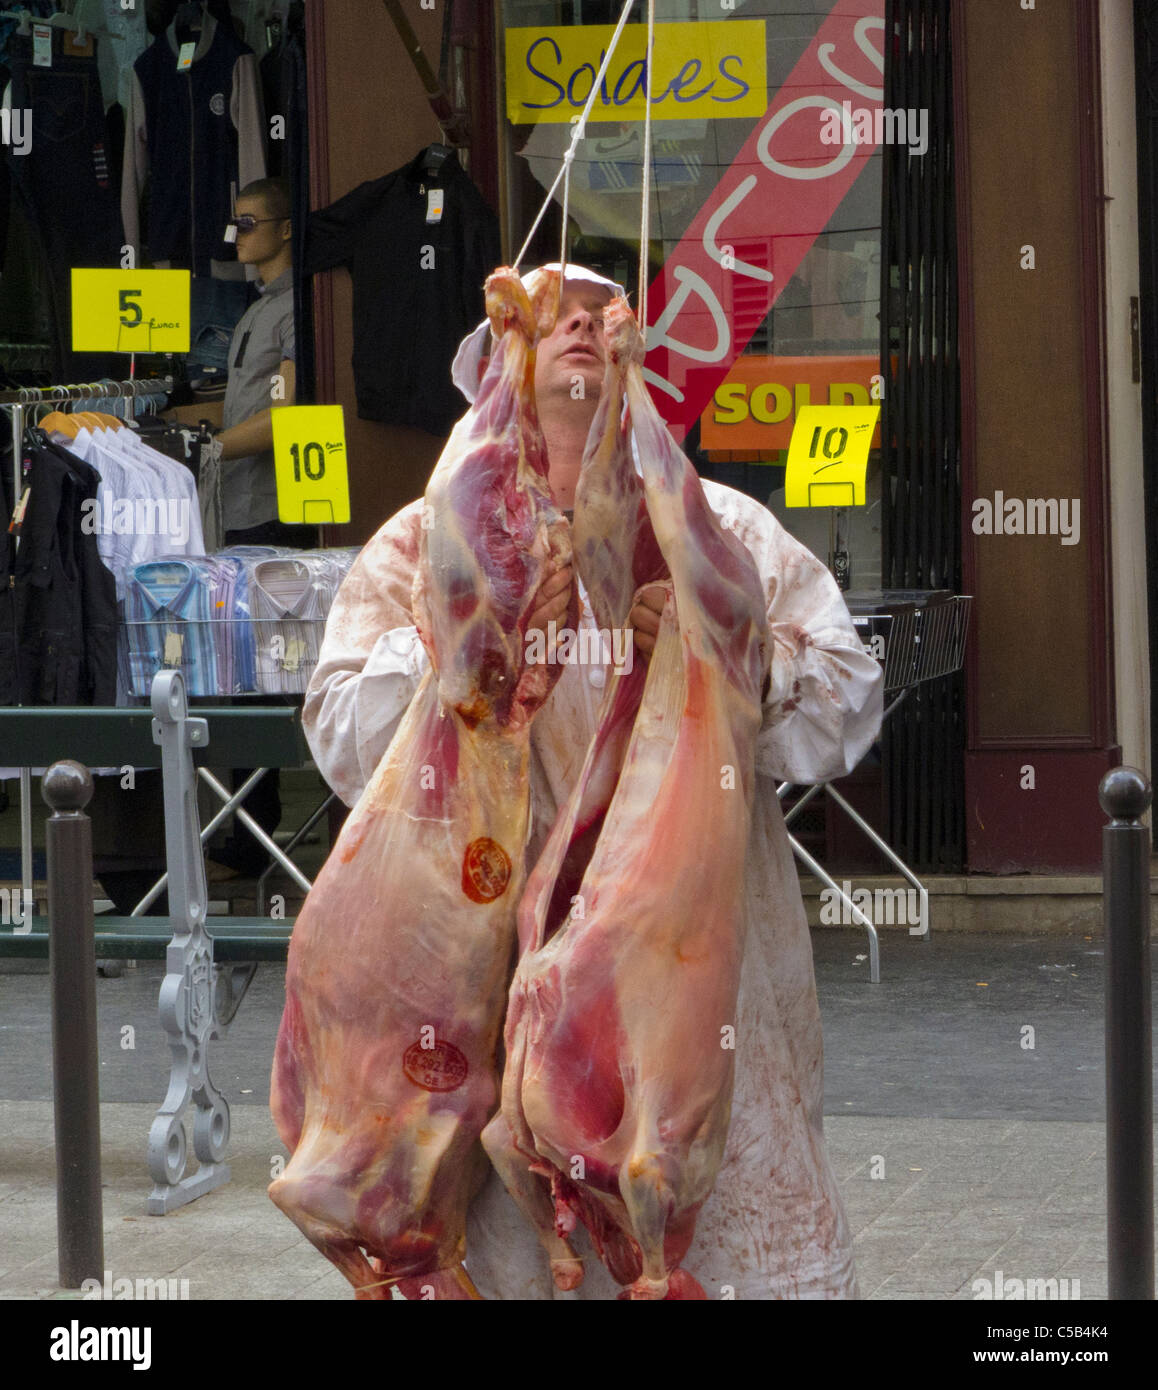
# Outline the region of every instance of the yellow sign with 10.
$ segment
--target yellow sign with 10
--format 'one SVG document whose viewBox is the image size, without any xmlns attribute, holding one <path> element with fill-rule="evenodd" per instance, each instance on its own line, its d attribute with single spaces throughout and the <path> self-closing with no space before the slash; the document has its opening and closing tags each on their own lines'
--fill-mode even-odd
<svg viewBox="0 0 1158 1390">
<path fill-rule="evenodd" d="M 880 412 L 879 404 L 847 406 L 804 406 L 798 412 L 788 451 L 785 480 L 785 503 L 788 507 L 865 506 L 865 486 L 869 450 Z"/>
<path fill-rule="evenodd" d="M 272 416 L 279 521 L 293 524 L 342 524 L 351 520 L 343 408 L 339 405 L 305 405 L 274 408 Z"/>
</svg>

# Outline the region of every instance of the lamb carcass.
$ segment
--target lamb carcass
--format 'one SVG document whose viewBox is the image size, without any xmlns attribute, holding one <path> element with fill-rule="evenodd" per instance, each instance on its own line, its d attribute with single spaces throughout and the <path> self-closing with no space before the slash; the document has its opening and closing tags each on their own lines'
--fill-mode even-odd
<svg viewBox="0 0 1158 1390">
<path fill-rule="evenodd" d="M 732 1036 L 745 929 L 743 885 L 768 639 L 764 590 L 752 556 L 714 517 L 696 474 L 667 432 L 642 382 L 640 336 L 629 307 L 619 298 L 605 312 L 608 364 L 576 494 L 574 560 L 599 625 L 624 625 L 638 589 L 657 579 L 669 591 L 651 661 L 609 681 L 597 732 L 581 774 L 527 883 L 519 911 L 520 957 L 508 1006 L 502 1109 L 484 1132 L 483 1143 L 508 1188 L 538 1229 L 559 1288 L 575 1288 L 583 1268 L 567 1237 L 581 1219 L 611 1273 L 633 1298 L 704 1298 L 694 1274 L 680 1268 L 723 1156 L 729 1123 L 733 1070 Z M 629 433 L 619 422 L 624 391 L 641 462 L 642 484 L 632 468 Z"/>
<path fill-rule="evenodd" d="M 512 960 L 529 818 L 530 725 L 562 669 L 560 665 L 525 665 L 525 630 L 537 589 L 571 559 L 569 526 L 550 495 L 545 447 L 533 400 L 535 342 L 555 324 L 560 290 L 558 272 L 542 272 L 529 293 L 512 270 L 500 270 L 487 281 L 487 311 L 499 342 L 472 410 L 457 424 L 427 488 L 412 607 L 431 664 L 385 756 L 353 810 L 296 921 L 289 951 L 285 1009 L 276 1048 L 270 1107 L 291 1158 L 269 1196 L 365 1297 L 389 1297 L 395 1283 L 410 1297 L 478 1297 L 463 1269 L 466 1207 L 486 1169 L 478 1137 L 498 1101 L 497 1051 Z"/>
</svg>

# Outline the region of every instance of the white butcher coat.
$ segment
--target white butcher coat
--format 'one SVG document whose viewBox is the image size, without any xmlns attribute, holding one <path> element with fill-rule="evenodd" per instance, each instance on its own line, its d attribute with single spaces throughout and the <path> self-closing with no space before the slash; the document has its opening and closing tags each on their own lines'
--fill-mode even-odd
<svg viewBox="0 0 1158 1390">
<path fill-rule="evenodd" d="M 850 1231 L 822 1138 L 823 1054 L 808 927 L 776 788 L 778 780 L 811 785 L 852 771 L 875 739 L 882 719 L 882 672 L 864 651 L 830 572 L 758 502 L 724 485 L 703 481 L 710 506 L 751 552 L 765 585 L 773 646 L 770 687 L 758 742 L 755 802 L 745 872 L 748 928 L 737 1010 L 735 1093 L 726 1154 L 684 1264 L 712 1298 L 848 1298 L 857 1296 Z M 302 714 L 306 736 L 322 775 L 344 801 L 353 806 L 382 757 L 428 663 L 409 611 L 422 505 L 421 498 L 384 523 L 359 556 L 335 600 Z M 585 1258 L 585 1283 L 573 1294 L 558 1293 L 537 1237 L 493 1171 L 469 1213 L 467 1268 L 484 1297 L 504 1299 L 613 1298 L 621 1290 L 594 1255 L 581 1225 L 575 1237 Z M 596 722 L 606 671 L 590 666 L 568 665 L 532 726 L 530 863 L 534 862 L 560 807 L 579 774 Z M 581 586 L 581 625 L 595 626 Z"/>
</svg>

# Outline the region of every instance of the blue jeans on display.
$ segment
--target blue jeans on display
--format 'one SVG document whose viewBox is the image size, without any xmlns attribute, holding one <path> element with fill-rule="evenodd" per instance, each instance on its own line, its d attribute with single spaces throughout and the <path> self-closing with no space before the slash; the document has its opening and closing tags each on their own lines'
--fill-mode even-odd
<svg viewBox="0 0 1158 1390">
<path fill-rule="evenodd" d="M 191 282 L 191 315 L 190 350 L 186 359 L 187 375 L 191 381 L 210 371 L 227 372 L 229 350 L 235 326 L 249 305 L 251 296 L 249 283 L 244 280 L 222 280 L 207 276 L 194 276 Z"/>
</svg>

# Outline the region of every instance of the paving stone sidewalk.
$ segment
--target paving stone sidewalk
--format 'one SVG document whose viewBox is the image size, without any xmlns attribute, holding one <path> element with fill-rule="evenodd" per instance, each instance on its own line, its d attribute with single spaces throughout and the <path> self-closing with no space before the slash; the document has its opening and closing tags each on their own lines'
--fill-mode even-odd
<svg viewBox="0 0 1158 1390">
<path fill-rule="evenodd" d="M 1081 1300 L 1106 1298 L 1104 1140 L 1101 1125 L 1059 1122 L 933 1120 L 837 1116 L 825 1121 L 830 1157 L 843 1191 L 853 1232 L 861 1296 L 871 1299 L 973 1299 L 976 1279 L 1064 1279 L 1079 1282 Z M 349 1287 L 269 1201 L 270 1159 L 281 1147 L 267 1111 L 254 1105 L 233 1110 L 230 1184 L 162 1218 L 144 1212 L 149 1185 L 142 1148 L 155 1108 L 141 1103 L 102 1106 L 105 1261 L 114 1278 L 187 1279 L 190 1299 L 349 1299 Z M 79 1298 L 58 1288 L 51 1103 L 0 1101 L 0 1298 Z"/>
<path fill-rule="evenodd" d="M 853 1227 L 860 1294 L 870 1300 L 973 1300 L 977 1280 L 1065 1280 L 1082 1301 L 1106 1299 L 1102 944 L 1095 936 L 939 934 L 927 943 L 889 932 L 882 941 L 882 982 L 868 983 L 863 937 L 855 931 L 815 931 L 813 945 L 825 1032 L 826 1130 L 830 1155 Z M 98 980 L 106 1266 L 116 1278 L 188 1279 L 191 1300 L 350 1299 L 349 1287 L 272 1204 L 265 1193 L 280 1144 L 267 1109 L 270 1059 L 284 997 L 282 970 L 264 966 L 212 1062 L 212 1075 L 232 1105 L 231 1183 L 164 1217 L 147 1216 L 146 1138 L 168 1076 L 168 1051 L 155 1018 L 161 966 L 143 966 L 120 979 Z M 78 1298 L 58 1288 L 48 983 L 44 973 L 0 974 L 0 1299 Z M 121 1043 L 126 1023 L 136 1031 L 131 1050 Z M 1034 1047 L 1024 1047 L 1026 1023 L 1033 1027 Z"/>
</svg>

